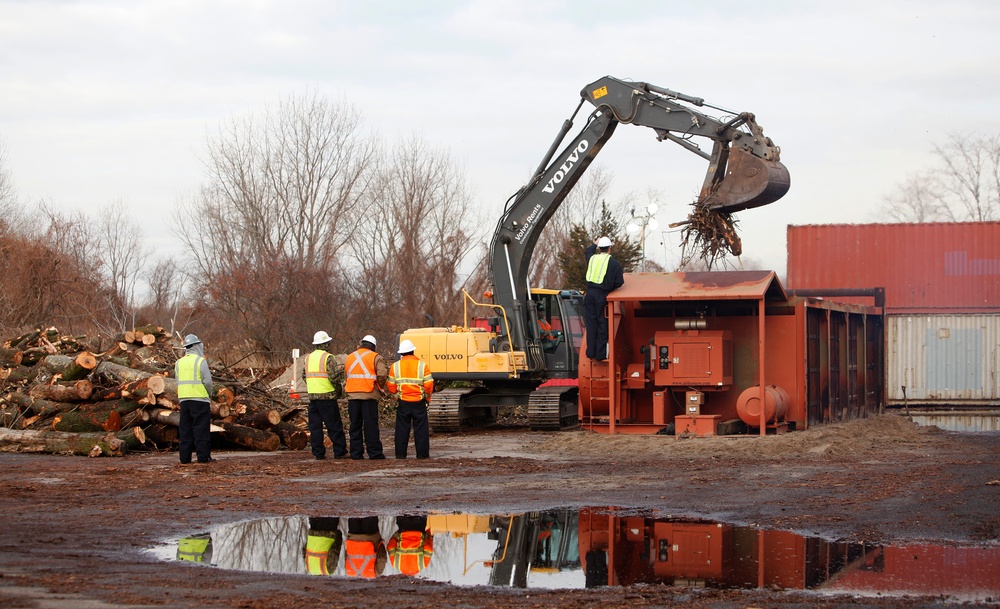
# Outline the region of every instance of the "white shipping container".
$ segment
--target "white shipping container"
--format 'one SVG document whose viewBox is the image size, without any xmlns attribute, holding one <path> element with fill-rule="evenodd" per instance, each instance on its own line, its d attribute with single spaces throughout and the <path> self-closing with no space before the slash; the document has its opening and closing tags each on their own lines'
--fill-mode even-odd
<svg viewBox="0 0 1000 609">
<path fill-rule="evenodd" d="M 915 404 L 966 406 L 973 405 L 1000 405 L 1000 314 L 970 314 L 966 315 L 887 315 L 886 341 L 887 398 L 890 405 Z"/>
</svg>

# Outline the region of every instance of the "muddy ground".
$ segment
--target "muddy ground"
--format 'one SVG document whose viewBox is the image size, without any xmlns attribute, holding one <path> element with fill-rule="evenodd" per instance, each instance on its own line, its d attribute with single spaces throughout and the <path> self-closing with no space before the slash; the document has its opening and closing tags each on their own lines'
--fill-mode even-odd
<svg viewBox="0 0 1000 609">
<path fill-rule="evenodd" d="M 265 453 L 215 451 L 216 463 L 180 467 L 174 453 L 144 453 L 113 459 L 0 453 L 0 607 L 92 608 L 133 606 L 285 608 L 298 607 L 632 607 L 925 607 L 945 604 L 940 599 L 821 597 L 802 591 L 693 589 L 663 585 L 551 591 L 480 587 L 464 588 L 395 576 L 370 581 L 240 572 L 157 559 L 145 549 L 215 525 L 265 516 L 390 514 L 414 510 L 459 510 L 480 513 L 511 513 L 547 507 L 615 506 L 650 509 L 663 514 L 697 516 L 757 527 L 783 529 L 833 539 L 894 543 L 920 541 L 998 546 L 1000 536 L 1000 434 L 953 434 L 913 425 L 901 416 L 887 416 L 764 438 L 677 439 L 671 436 L 602 436 L 582 430 L 549 434 L 508 428 L 432 436 L 432 460 L 314 461 L 306 451 Z M 383 439 L 391 447 L 391 431 L 384 430 Z"/>
</svg>

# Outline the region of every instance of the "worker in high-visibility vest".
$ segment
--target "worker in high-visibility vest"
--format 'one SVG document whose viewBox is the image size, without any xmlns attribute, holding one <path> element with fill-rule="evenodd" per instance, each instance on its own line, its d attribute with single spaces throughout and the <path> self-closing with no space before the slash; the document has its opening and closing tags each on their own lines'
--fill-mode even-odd
<svg viewBox="0 0 1000 609">
<path fill-rule="evenodd" d="M 386 548 L 381 536 L 377 517 L 348 518 L 348 531 L 344 545 L 345 549 L 345 574 L 349 577 L 373 578 L 379 575 L 383 574 L 387 560 Z"/>
<path fill-rule="evenodd" d="M 433 536 L 427 525 L 427 516 L 398 516 L 396 520 L 397 530 L 387 544 L 387 554 L 392 565 L 402 573 L 411 576 L 417 574 L 429 565 L 433 552 Z"/>
<path fill-rule="evenodd" d="M 434 390 L 434 380 L 428 366 L 414 354 L 415 347 L 411 340 L 402 340 L 398 349 L 401 359 L 392 365 L 387 383 L 387 390 L 398 397 L 394 438 L 395 458 L 406 459 L 411 426 L 413 430 L 414 443 L 417 460 L 429 458 L 429 428 L 427 405 Z"/>
<path fill-rule="evenodd" d="M 334 458 L 346 458 L 347 448 L 340 408 L 337 400 L 341 393 L 342 371 L 330 351 L 333 339 L 323 330 L 315 332 L 313 345 L 317 348 L 307 356 L 303 371 L 309 398 L 307 417 L 311 449 L 313 456 L 318 460 L 326 459 L 326 448 L 324 444 L 324 425 L 332 446 Z"/>
<path fill-rule="evenodd" d="M 608 321 L 605 312 L 608 294 L 624 285 L 623 270 L 621 264 L 610 255 L 612 241 L 604 235 L 584 251 L 587 262 L 586 287 L 583 304 L 586 330 L 586 357 L 603 362 L 608 356 Z"/>
<path fill-rule="evenodd" d="M 186 354 L 176 362 L 174 371 L 177 384 L 177 393 L 180 404 L 179 437 L 179 460 L 182 465 L 191 464 L 192 452 L 196 453 L 198 463 L 207 463 L 212 461 L 210 450 L 211 443 L 210 428 L 210 397 L 213 392 L 213 384 L 208 364 L 204 356 L 204 346 L 196 335 L 188 334 L 184 339 Z"/>
<path fill-rule="evenodd" d="M 342 545 L 342 534 L 339 528 L 339 518 L 333 517 L 310 517 L 304 556 L 307 572 L 313 575 L 331 575 L 336 569 Z"/>
<path fill-rule="evenodd" d="M 210 534 L 201 534 L 182 538 L 178 541 L 177 559 L 179 560 L 203 563 L 211 563 L 212 555 L 212 543 Z"/>
<path fill-rule="evenodd" d="M 388 371 L 388 367 L 383 357 L 375 350 L 377 342 L 374 336 L 369 334 L 363 337 L 357 350 L 348 355 L 345 362 L 345 375 L 344 390 L 347 395 L 349 420 L 350 455 L 353 460 L 363 460 L 367 444 L 368 459 L 385 459 L 379 430 L 378 411 L 379 398 L 383 395 Z"/>
</svg>

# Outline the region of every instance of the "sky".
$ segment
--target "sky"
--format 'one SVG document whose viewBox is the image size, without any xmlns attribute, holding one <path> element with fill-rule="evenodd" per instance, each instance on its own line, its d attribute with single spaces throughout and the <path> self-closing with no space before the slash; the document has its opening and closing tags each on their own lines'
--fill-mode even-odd
<svg viewBox="0 0 1000 609">
<path fill-rule="evenodd" d="M 208 139 L 224 122 L 264 110 L 289 96 L 311 92 L 356 106 L 368 127 L 390 141 L 416 136 L 448 153 L 461 168 L 491 227 L 507 199 L 533 172 L 586 85 L 605 75 L 658 85 L 695 96 L 722 107 L 752 113 L 781 150 L 793 184 L 787 196 L 772 204 L 738 214 L 745 259 L 784 275 L 786 225 L 877 222 L 879 206 L 909 175 L 935 166 L 933 147 L 954 134 L 994 135 L 1000 131 L 1000 4 L 989 0 L 699 1 L 481 0 L 281 0 L 0 0 L 0 140 L 6 148 L 6 165 L 24 205 L 94 213 L 110 201 L 123 200 L 158 256 L 182 253 L 171 232 L 174 209 L 207 182 L 203 163 Z M 621 125 L 594 162 L 614 176 L 611 202 L 630 193 L 655 193 L 660 225 L 684 219 L 707 171 L 707 162 L 669 142 L 657 143 L 650 129 Z M 666 231 L 647 235 L 646 256 L 668 267 L 680 258 L 678 233 Z"/>
</svg>

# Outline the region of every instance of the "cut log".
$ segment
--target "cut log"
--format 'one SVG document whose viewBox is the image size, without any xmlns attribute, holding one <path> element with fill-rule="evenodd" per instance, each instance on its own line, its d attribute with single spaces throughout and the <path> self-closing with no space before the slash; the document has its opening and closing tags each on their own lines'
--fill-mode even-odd
<svg viewBox="0 0 1000 609">
<path fill-rule="evenodd" d="M 123 416 L 133 413 L 143 406 L 134 400 L 126 399 L 119 399 L 117 400 L 110 400 L 86 403 L 79 405 L 78 410 L 82 412 L 107 412 L 113 410 Z"/>
<path fill-rule="evenodd" d="M 72 357 L 66 355 L 54 354 L 46 356 L 44 360 L 44 367 L 49 370 L 54 374 L 59 374 L 64 381 L 76 380 L 81 379 L 89 375 L 97 366 L 97 359 L 91 352 L 82 352 Z"/>
<path fill-rule="evenodd" d="M 224 439 L 237 445 L 264 451 L 275 451 L 279 449 L 281 445 L 281 438 L 276 434 L 266 430 L 261 430 L 232 423 L 222 423 L 221 426 L 224 430 L 221 434 Z"/>
<path fill-rule="evenodd" d="M 79 402 L 84 401 L 90 398 L 93 391 L 93 384 L 84 378 L 67 385 L 57 383 L 49 385 L 33 385 L 29 391 L 29 395 L 35 398 L 59 402 Z"/>
<path fill-rule="evenodd" d="M 152 442 L 155 446 L 163 448 L 169 447 L 177 444 L 179 440 L 179 433 L 177 427 L 159 423 L 155 423 L 145 427 L 143 431 L 148 441 Z"/>
<path fill-rule="evenodd" d="M 141 415 L 144 421 L 153 422 L 169 425 L 174 427 L 178 427 L 180 423 L 180 412 L 161 408 L 144 408 Z"/>
<path fill-rule="evenodd" d="M 32 366 L 36 364 L 48 356 L 53 354 L 49 347 L 33 347 L 22 351 L 21 363 L 25 365 Z"/>
<path fill-rule="evenodd" d="M 147 440 L 146 435 L 142 428 L 138 427 L 134 427 L 129 429 L 118 432 L 116 436 L 119 440 L 123 441 L 128 450 L 132 451 L 137 450 L 143 447 Z"/>
<path fill-rule="evenodd" d="M 80 405 L 76 403 L 69 403 L 55 402 L 48 400 L 37 398 L 18 392 L 13 392 L 6 396 L 7 402 L 42 418 L 46 418 L 65 411 L 73 410 Z"/>
<path fill-rule="evenodd" d="M 107 433 L 71 433 L 52 431 L 15 430 L 0 428 L 0 452 L 53 453 L 67 453 L 77 455 L 89 455 L 94 446 L 99 446 L 104 454 L 113 455 L 115 450 L 109 442 Z"/>
<path fill-rule="evenodd" d="M 141 341 L 143 345 L 148 346 L 155 344 L 158 338 L 153 334 L 148 333 L 144 333 L 142 337 Z"/>
<path fill-rule="evenodd" d="M 0 366 L 10 368 L 20 365 L 22 361 L 23 355 L 22 351 L 13 349 L 0 348 Z"/>
<path fill-rule="evenodd" d="M 122 384 L 141 380 L 153 376 L 151 373 L 134 369 L 124 365 L 119 365 L 106 360 L 98 364 L 95 369 L 96 373 L 101 374 L 110 378 L 117 382 Z"/>
<path fill-rule="evenodd" d="M 240 425 L 252 427 L 259 429 L 269 429 L 281 422 L 281 416 L 278 410 L 272 409 L 259 410 L 236 418 L 234 422 Z"/>
<path fill-rule="evenodd" d="M 118 432 L 121 428 L 121 415 L 115 410 L 104 412 L 86 412 L 74 411 L 64 412 L 53 417 L 51 428 L 56 431 L 75 432 L 82 432 L 103 430 Z"/>
<path fill-rule="evenodd" d="M 126 343 L 134 343 L 136 339 L 136 333 L 130 330 L 124 332 L 123 341 Z"/>
<path fill-rule="evenodd" d="M 278 435 L 284 445 L 293 450 L 302 450 L 308 445 L 309 439 L 308 432 L 298 428 L 290 423 L 282 422 L 270 428 L 270 431 Z"/>
<path fill-rule="evenodd" d="M 12 369 L 7 376 L 7 381 L 11 383 L 31 382 L 36 378 L 40 371 L 40 366 L 26 366 L 22 365 Z"/>
</svg>

